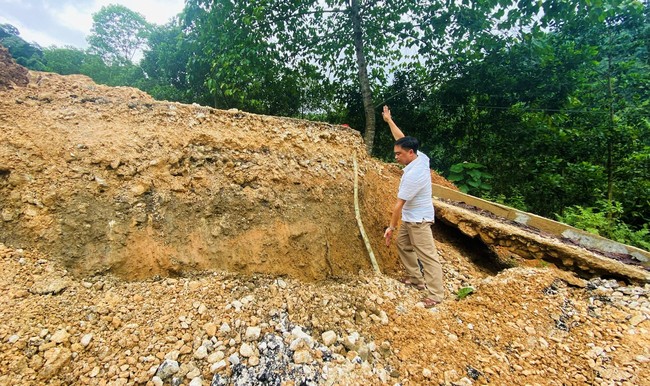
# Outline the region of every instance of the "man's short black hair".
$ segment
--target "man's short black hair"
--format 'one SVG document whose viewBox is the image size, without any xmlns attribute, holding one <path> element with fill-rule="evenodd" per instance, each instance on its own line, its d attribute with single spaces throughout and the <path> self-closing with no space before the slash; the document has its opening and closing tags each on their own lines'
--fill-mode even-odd
<svg viewBox="0 0 650 386">
<path fill-rule="evenodd" d="M 399 146 L 407 150 L 412 149 L 416 153 L 419 147 L 419 143 L 417 139 L 413 137 L 407 136 L 406 136 L 396 140 L 394 146 Z"/>
</svg>

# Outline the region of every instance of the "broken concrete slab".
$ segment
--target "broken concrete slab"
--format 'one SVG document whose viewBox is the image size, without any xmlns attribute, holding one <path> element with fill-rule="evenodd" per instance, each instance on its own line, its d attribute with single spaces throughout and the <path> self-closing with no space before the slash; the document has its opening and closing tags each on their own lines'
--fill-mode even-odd
<svg viewBox="0 0 650 386">
<path fill-rule="evenodd" d="M 495 221 L 494 215 L 499 216 L 488 210 L 490 217 L 484 213 L 461 206 L 456 202 L 434 198 L 434 204 L 437 218 L 457 228 L 464 234 L 473 238 L 478 238 L 496 254 L 500 256 L 508 255 L 512 259 L 540 260 L 555 264 L 562 268 L 573 271 L 584 276 L 600 275 L 613 277 L 633 282 L 650 282 L 650 272 L 639 265 L 632 265 L 606 256 L 609 251 L 604 251 L 565 240 L 560 236 L 532 226 L 519 223 L 512 219 L 501 217 L 503 221 Z M 454 198 L 463 200 L 462 204 L 470 201 L 473 206 L 476 201 L 467 199 L 472 197 L 455 191 Z"/>
</svg>

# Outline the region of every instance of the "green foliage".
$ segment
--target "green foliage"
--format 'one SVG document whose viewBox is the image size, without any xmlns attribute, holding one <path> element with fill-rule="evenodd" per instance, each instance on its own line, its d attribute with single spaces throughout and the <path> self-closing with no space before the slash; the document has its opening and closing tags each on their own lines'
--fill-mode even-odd
<svg viewBox="0 0 650 386">
<path fill-rule="evenodd" d="M 9 24 L 0 24 L 0 44 L 6 47 L 11 55 L 18 64 L 33 70 L 41 71 L 45 70 L 43 54 L 41 47 L 34 43 L 29 43 L 20 37 L 18 29 Z"/>
<path fill-rule="evenodd" d="M 183 18 L 183 30 L 187 32 L 186 39 L 191 42 L 191 52 L 199 54 L 191 57 L 188 62 L 188 74 L 189 82 L 194 85 L 201 84 L 208 93 L 215 107 L 224 108 L 236 108 L 252 112 L 279 115 L 296 115 L 300 113 L 302 68 L 290 65 L 296 63 L 295 57 L 288 55 L 286 51 L 273 42 L 273 28 L 266 16 L 270 16 L 271 9 L 269 5 L 247 2 L 213 1 L 195 0 L 187 2 Z"/>
<path fill-rule="evenodd" d="M 54 47 L 46 48 L 43 51 L 46 64 L 46 71 L 55 72 L 63 75 L 78 74 L 82 74 L 82 67 L 86 59 L 87 55 L 84 51 L 73 47 L 66 47 L 62 48 Z"/>
<path fill-rule="evenodd" d="M 640 230 L 633 230 L 626 224 L 620 220 L 624 212 L 622 205 L 618 202 L 610 202 L 605 200 L 601 200 L 597 202 L 595 207 L 590 207 L 572 206 L 565 209 L 562 214 L 555 215 L 558 220 L 567 224 L 610 239 L 623 243 L 635 246 L 650 251 L 650 230 L 646 222 Z"/>
<path fill-rule="evenodd" d="M 87 39 L 90 53 L 99 55 L 107 65 L 126 65 L 132 63 L 135 56 L 145 45 L 151 28 L 149 24 L 141 14 L 135 12 L 124 6 L 112 4 L 102 7 L 97 13 L 93 14 L 93 25 L 90 34 Z"/>
<path fill-rule="evenodd" d="M 501 193 L 496 195 L 492 195 L 489 193 L 487 193 L 482 196 L 484 199 L 498 203 L 518 209 L 522 211 L 529 211 L 529 208 L 525 201 L 525 197 L 520 193 L 515 188 L 511 196 L 507 196 Z"/>
<path fill-rule="evenodd" d="M 475 292 L 475 289 L 472 287 L 462 287 L 456 292 L 456 296 L 457 300 L 461 300 L 468 296 L 469 295 Z"/>
<path fill-rule="evenodd" d="M 205 104 L 212 104 L 205 88 L 202 80 L 197 83 L 191 83 L 188 73 L 188 67 L 192 54 L 191 45 L 185 38 L 179 19 L 176 19 L 166 25 L 153 27 L 148 40 L 148 46 L 140 63 L 142 69 L 146 75 L 146 79 L 140 83 L 142 88 L 155 98 L 161 100 L 166 100 L 190 103 L 197 102 Z"/>
<path fill-rule="evenodd" d="M 463 192 L 473 194 L 480 196 L 485 194 L 490 191 L 493 187 L 486 182 L 491 179 L 493 176 L 485 171 L 485 166 L 477 163 L 463 162 L 451 166 L 448 180 L 452 182 Z"/>
</svg>

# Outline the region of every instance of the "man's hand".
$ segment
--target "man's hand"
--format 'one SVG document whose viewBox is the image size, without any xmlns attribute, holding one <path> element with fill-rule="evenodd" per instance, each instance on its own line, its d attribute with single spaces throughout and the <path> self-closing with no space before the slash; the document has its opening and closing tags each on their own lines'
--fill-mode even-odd
<svg viewBox="0 0 650 386">
<path fill-rule="evenodd" d="M 387 247 L 390 246 L 391 240 L 392 240 L 393 230 L 391 227 L 387 227 L 384 234 L 385 242 Z"/>
<path fill-rule="evenodd" d="M 383 109 L 382 116 L 385 122 L 389 122 L 392 121 L 391 113 L 390 110 L 387 105 L 384 105 Z"/>
</svg>

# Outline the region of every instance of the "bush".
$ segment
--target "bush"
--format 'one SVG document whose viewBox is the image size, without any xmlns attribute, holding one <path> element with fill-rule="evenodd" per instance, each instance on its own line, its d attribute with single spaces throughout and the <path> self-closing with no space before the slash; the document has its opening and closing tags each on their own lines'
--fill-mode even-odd
<svg viewBox="0 0 650 386">
<path fill-rule="evenodd" d="M 562 214 L 556 216 L 558 220 L 574 227 L 626 244 L 634 246 L 650 251 L 650 230 L 647 223 L 640 229 L 636 230 L 632 229 L 625 223 L 619 219 L 624 213 L 621 203 L 613 201 L 599 200 L 596 207 L 588 207 L 574 206 L 565 208 Z"/>
</svg>

